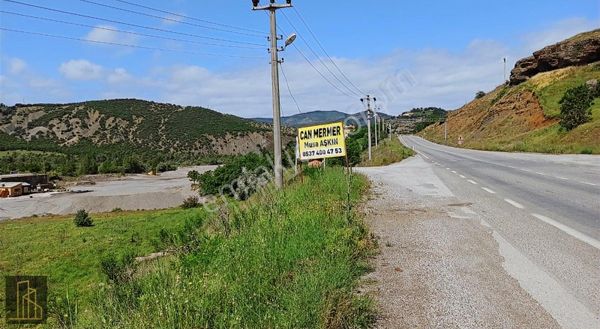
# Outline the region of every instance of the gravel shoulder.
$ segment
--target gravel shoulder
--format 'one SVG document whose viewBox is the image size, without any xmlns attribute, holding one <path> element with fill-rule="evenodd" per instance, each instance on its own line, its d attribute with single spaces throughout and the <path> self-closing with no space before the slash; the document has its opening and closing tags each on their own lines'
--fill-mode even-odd
<svg viewBox="0 0 600 329">
<path fill-rule="evenodd" d="M 413 157 L 398 164 L 381 168 L 360 168 L 356 170 L 370 177 L 373 185 L 372 195 L 367 204 L 367 223 L 378 239 L 381 251 L 374 261 L 375 270 L 365 278 L 365 289 L 376 297 L 380 311 L 377 328 L 557 328 L 561 327 L 549 312 L 521 286 L 519 282 L 506 271 L 503 256 L 493 230 L 472 208 L 471 201 L 457 198 L 436 174 L 430 164 L 419 157 Z"/>
</svg>

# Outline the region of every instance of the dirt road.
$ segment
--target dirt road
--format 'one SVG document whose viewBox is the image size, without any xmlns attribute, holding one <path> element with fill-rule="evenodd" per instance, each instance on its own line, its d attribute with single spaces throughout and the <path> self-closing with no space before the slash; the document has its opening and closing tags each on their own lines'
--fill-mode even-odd
<svg viewBox="0 0 600 329">
<path fill-rule="evenodd" d="M 0 199 L 0 220 L 4 219 L 28 217 L 35 215 L 54 214 L 72 214 L 80 209 L 84 209 L 90 212 L 106 212 L 118 208 L 125 210 L 141 210 L 171 208 L 180 205 L 186 197 L 192 195 L 191 184 L 186 174 L 191 170 L 196 170 L 202 173 L 214 169 L 216 166 L 199 166 L 201 167 L 181 168 L 175 171 L 163 173 L 159 176 L 137 175 L 132 175 L 116 180 L 99 182 L 94 185 L 73 187 L 71 193 L 44 193 L 14 198 Z"/>
</svg>

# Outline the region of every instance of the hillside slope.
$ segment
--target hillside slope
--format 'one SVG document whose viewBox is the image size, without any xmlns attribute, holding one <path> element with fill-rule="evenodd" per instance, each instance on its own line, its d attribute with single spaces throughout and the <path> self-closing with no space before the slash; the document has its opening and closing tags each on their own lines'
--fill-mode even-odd
<svg viewBox="0 0 600 329">
<path fill-rule="evenodd" d="M 536 74 L 517 85 L 507 84 L 499 87 L 479 99 L 474 100 L 456 111 L 449 112 L 447 121 L 448 137 L 447 144 L 457 146 L 461 137 L 464 141 L 463 147 L 489 150 L 555 153 L 589 153 L 600 154 L 600 99 L 596 98 L 591 108 L 592 120 L 568 132 L 559 126 L 560 100 L 568 89 L 584 84 L 588 81 L 600 79 L 600 62 L 577 65 Z M 444 143 L 444 124 L 435 124 L 420 132 L 421 136 L 435 142 Z M 564 45 L 571 40 L 579 41 L 586 37 L 600 38 L 600 33 L 594 31 L 574 37 L 560 44 Z M 537 53 L 542 59 L 550 56 Z M 551 50 L 556 48 L 546 47 Z"/>
<path fill-rule="evenodd" d="M 4 107 L 0 112 L 0 151 L 20 149 L 79 153 L 84 150 L 104 150 L 118 148 L 125 148 L 133 151 L 174 153 L 179 152 L 200 155 L 230 155 L 246 153 L 268 147 L 271 135 L 269 126 L 237 117 L 198 107 L 187 107 L 130 99 L 121 99 L 68 104 L 53 104 L 19 105 L 12 107 Z"/>
</svg>

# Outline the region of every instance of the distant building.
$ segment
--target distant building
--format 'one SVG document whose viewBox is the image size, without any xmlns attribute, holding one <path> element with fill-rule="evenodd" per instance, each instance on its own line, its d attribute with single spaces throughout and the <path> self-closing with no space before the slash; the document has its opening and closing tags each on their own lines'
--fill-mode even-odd
<svg viewBox="0 0 600 329">
<path fill-rule="evenodd" d="M 0 198 L 15 197 L 23 195 L 23 187 L 22 183 L 18 182 L 6 182 L 4 183 L 0 183 Z"/>
<path fill-rule="evenodd" d="M 49 186 L 48 175 L 27 173 L 25 174 L 18 174 L 0 175 L 0 184 L 9 182 L 14 183 L 18 182 L 21 183 L 27 183 L 31 186 L 35 187 L 40 186 L 43 188 Z"/>
</svg>

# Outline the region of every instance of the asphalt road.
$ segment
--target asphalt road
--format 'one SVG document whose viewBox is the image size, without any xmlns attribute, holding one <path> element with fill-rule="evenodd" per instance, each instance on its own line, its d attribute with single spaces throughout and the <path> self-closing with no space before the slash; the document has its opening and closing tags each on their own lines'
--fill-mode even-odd
<svg viewBox="0 0 600 329">
<path fill-rule="evenodd" d="M 399 140 L 419 153 L 416 157 L 388 167 L 359 169 L 374 181 L 376 197 L 369 203 L 372 210 L 369 221 L 384 247 L 373 275 L 378 283 L 379 301 L 385 308 L 379 327 L 415 327 L 512 328 L 600 328 L 600 157 L 585 155 L 553 155 L 491 152 L 454 148 L 435 144 L 414 136 L 402 136 Z"/>
<path fill-rule="evenodd" d="M 557 224 L 579 238 L 585 238 L 600 249 L 600 185 L 600 156 L 574 155 L 556 155 L 491 152 L 455 148 L 436 144 L 415 136 L 402 136 L 401 141 L 409 147 L 413 147 L 429 161 L 467 176 L 483 188 L 503 195 L 506 202 L 518 208 L 526 208 L 543 220 Z"/>
</svg>

